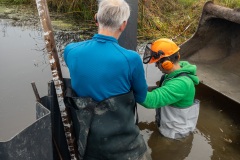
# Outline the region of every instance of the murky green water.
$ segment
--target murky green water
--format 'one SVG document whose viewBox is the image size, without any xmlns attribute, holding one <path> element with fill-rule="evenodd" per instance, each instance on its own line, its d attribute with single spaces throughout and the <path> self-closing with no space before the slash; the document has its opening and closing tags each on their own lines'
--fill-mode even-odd
<svg viewBox="0 0 240 160">
<path fill-rule="evenodd" d="M 6 21 L 0 20 L 0 91 L 0 141 L 6 141 L 28 126 L 35 121 L 35 99 L 31 84 L 32 80 L 36 83 L 40 96 L 47 95 L 47 84 L 51 79 L 51 72 L 48 64 L 48 60 L 43 51 L 44 45 L 41 31 L 37 28 L 17 27 L 13 27 L 7 24 Z M 161 136 L 154 122 L 155 110 L 146 109 L 138 105 L 139 123 L 140 129 L 147 144 L 153 160 L 236 160 L 240 159 L 240 131 L 239 104 L 235 103 L 208 89 L 203 86 L 199 86 L 197 90 L 197 98 L 201 100 L 201 106 L 199 118 L 196 131 L 191 135 L 181 141 L 172 140 Z M 147 78 L 149 85 L 155 85 L 155 82 L 160 79 L 161 73 L 152 65 L 145 66 Z M 66 67 L 62 66 L 62 70 L 64 78 L 69 77 Z"/>
</svg>

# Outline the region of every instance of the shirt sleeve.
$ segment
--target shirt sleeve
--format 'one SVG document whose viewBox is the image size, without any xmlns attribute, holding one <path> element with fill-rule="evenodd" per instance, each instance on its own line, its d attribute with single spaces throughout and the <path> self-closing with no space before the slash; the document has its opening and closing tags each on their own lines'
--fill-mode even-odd
<svg viewBox="0 0 240 160">
<path fill-rule="evenodd" d="M 173 104 L 184 98 L 190 86 L 188 84 L 184 79 L 184 76 L 183 78 L 178 77 L 180 78 L 175 78 L 168 82 L 163 86 L 152 91 L 153 92 L 148 92 L 145 100 L 141 105 L 147 108 L 158 108 Z"/>
<path fill-rule="evenodd" d="M 133 68 L 132 75 L 132 81 L 131 83 L 134 95 L 137 103 L 141 103 L 145 100 L 147 93 L 147 88 L 148 88 L 144 72 L 143 64 L 140 56 L 136 53 L 137 54 L 134 61 L 132 63 Z"/>
</svg>

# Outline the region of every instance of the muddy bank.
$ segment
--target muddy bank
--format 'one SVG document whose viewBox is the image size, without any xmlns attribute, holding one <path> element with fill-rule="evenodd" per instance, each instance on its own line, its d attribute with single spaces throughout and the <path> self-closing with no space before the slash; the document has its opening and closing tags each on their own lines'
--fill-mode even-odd
<svg viewBox="0 0 240 160">
<path fill-rule="evenodd" d="M 84 40 L 89 39 L 97 32 L 97 28 L 95 25 L 94 20 L 91 24 L 91 22 L 87 23 L 81 22 L 81 25 L 77 24 L 71 17 L 61 13 L 55 12 L 50 11 L 49 14 L 54 34 L 56 43 L 56 45 L 60 58 L 61 56 L 65 45 L 71 42 L 83 41 Z M 10 19 L 9 24 L 13 26 L 27 28 L 34 28 L 37 30 L 42 31 L 37 9 L 35 5 L 8 5 L 0 4 L 0 19 Z"/>
<path fill-rule="evenodd" d="M 39 20 L 37 18 L 37 14 L 34 6 L 14 5 L 8 5 L 0 4 L 0 19 L 13 19 L 12 24 L 16 26 L 20 26 L 33 25 L 33 26 L 37 25 Z"/>
<path fill-rule="evenodd" d="M 37 5 L 8 5 L 0 4 L 0 19 L 11 19 L 13 20 L 12 24 L 16 26 L 40 26 L 38 12 L 36 6 Z M 96 27 L 94 25 L 94 20 L 92 23 L 90 22 L 87 23 L 81 22 L 81 24 L 76 22 L 70 15 L 57 12 L 56 12 L 49 10 L 49 14 L 52 24 L 54 32 L 55 31 L 79 31 L 83 32 L 84 31 L 88 32 L 92 30 L 93 32 L 96 31 Z"/>
</svg>

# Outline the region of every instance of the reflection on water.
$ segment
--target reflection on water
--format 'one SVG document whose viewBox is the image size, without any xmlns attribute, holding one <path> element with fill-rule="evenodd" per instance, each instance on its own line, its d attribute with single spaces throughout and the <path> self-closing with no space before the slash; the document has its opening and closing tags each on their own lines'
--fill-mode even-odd
<svg viewBox="0 0 240 160">
<path fill-rule="evenodd" d="M 35 98 L 31 86 L 31 82 L 35 81 L 41 95 L 45 89 L 46 85 L 47 81 L 50 80 L 50 75 L 48 64 L 44 63 L 44 58 L 42 50 L 44 47 L 43 45 L 41 32 L 35 29 L 26 28 L 22 27 L 13 27 L 9 26 L 9 22 L 6 20 L 1 20 L 0 23 L 0 80 L 0 102 L 1 106 L 0 117 L 0 140 L 6 140 L 14 136 L 18 132 L 22 130 L 31 123 L 35 121 Z M 37 63 L 38 67 L 34 67 Z"/>
<path fill-rule="evenodd" d="M 197 130 L 194 134 L 194 138 L 191 143 L 192 143 L 191 146 L 189 153 L 186 157 L 185 160 L 190 160 L 203 159 L 201 160 L 210 159 L 212 157 L 213 153 L 213 149 L 210 143 L 211 140 L 205 135 L 202 133 L 197 129 Z"/>
<path fill-rule="evenodd" d="M 138 107 L 140 120 L 139 126 L 144 139 L 148 145 L 148 149 L 153 159 L 154 160 L 217 160 L 221 159 L 226 160 L 236 160 L 240 159 L 240 152 L 239 154 L 240 146 L 240 130 L 239 126 L 240 122 L 239 116 L 240 112 L 240 104 L 233 102 L 229 99 L 214 91 L 201 84 L 197 88 L 197 93 L 196 97 L 201 101 L 200 112 L 196 131 L 191 135 L 185 139 L 181 140 L 182 141 L 168 139 L 162 136 L 158 130 L 157 126 L 154 122 L 155 118 L 155 110 L 151 109 L 146 109 L 139 105 Z M 154 82 L 158 81 L 161 73 L 152 67 L 155 65 L 145 67 L 146 71 L 147 75 L 148 74 L 147 78 L 149 85 L 154 85 Z"/>
<path fill-rule="evenodd" d="M 51 72 L 48 64 L 48 60 L 44 54 L 44 46 L 42 34 L 38 29 L 18 27 L 14 27 L 7 25 L 6 21 L 1 20 L 0 23 L 0 75 L 0 103 L 1 107 L 0 112 L 0 141 L 8 140 L 35 120 L 35 99 L 31 85 L 31 81 L 35 81 L 40 95 L 43 96 L 47 94 L 47 83 L 51 78 Z M 153 160 L 220 160 L 236 160 L 240 159 L 240 147 L 239 140 L 240 136 L 239 121 L 239 111 L 235 109 L 240 107 L 239 104 L 231 103 L 216 103 L 219 99 L 223 99 L 218 95 L 211 97 L 216 93 L 211 93 L 206 89 L 196 96 L 201 100 L 201 106 L 197 130 L 187 138 L 180 141 L 169 139 L 161 136 L 154 122 L 155 114 L 155 110 L 151 109 L 146 109 L 139 105 L 138 107 L 139 121 L 139 127 L 147 144 Z M 145 65 L 146 74 L 149 85 L 155 85 L 155 82 L 159 80 L 161 76 L 161 72 L 153 65 Z M 63 77 L 68 78 L 67 68 L 62 67 Z"/>
<path fill-rule="evenodd" d="M 213 155 L 213 151 L 212 147 L 210 143 L 210 139 L 200 131 L 198 129 L 192 134 L 186 138 L 181 140 L 173 140 L 162 136 L 158 130 L 157 126 L 154 122 L 154 117 L 155 111 L 145 109 L 140 106 L 138 106 L 139 109 L 144 112 L 139 112 L 140 120 L 139 126 L 143 135 L 144 140 L 146 141 L 148 145 L 148 149 L 152 156 L 153 160 L 159 160 L 157 159 L 166 160 L 210 160 L 212 155 Z M 142 121 L 143 117 L 145 117 L 146 116 L 151 117 L 151 120 L 150 118 L 145 121 Z"/>
</svg>

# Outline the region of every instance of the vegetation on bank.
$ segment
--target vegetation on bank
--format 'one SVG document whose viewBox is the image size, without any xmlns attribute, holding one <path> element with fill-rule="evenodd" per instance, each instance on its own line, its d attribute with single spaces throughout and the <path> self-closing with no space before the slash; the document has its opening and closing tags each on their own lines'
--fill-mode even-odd
<svg viewBox="0 0 240 160">
<path fill-rule="evenodd" d="M 138 40 L 149 40 L 156 39 L 160 37 L 166 37 L 171 38 L 179 44 L 189 39 L 196 30 L 203 6 L 207 0 L 138 0 Z M 97 10 L 97 0 L 47 0 L 50 11 L 63 14 L 70 19 L 75 22 L 74 25 L 78 25 L 84 28 L 91 28 L 96 29 L 93 17 Z M 214 3 L 224 6 L 232 8 L 240 8 L 240 0 L 214 0 Z M 0 4 L 26 4 L 35 5 L 35 0 L 0 0 Z M 71 23 L 68 20 L 67 23 Z"/>
</svg>

